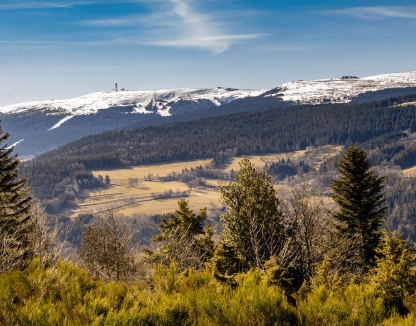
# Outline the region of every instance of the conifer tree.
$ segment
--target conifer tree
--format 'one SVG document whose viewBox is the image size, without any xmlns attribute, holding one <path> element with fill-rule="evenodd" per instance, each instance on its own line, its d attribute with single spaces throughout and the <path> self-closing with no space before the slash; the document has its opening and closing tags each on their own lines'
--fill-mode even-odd
<svg viewBox="0 0 416 326">
<path fill-rule="evenodd" d="M 381 177 L 371 169 L 372 166 L 365 150 L 360 149 L 359 145 L 354 145 L 350 144 L 342 158 L 338 168 L 339 175 L 339 179 L 333 179 L 330 187 L 334 192 L 333 199 L 339 207 L 339 211 L 332 214 L 341 224 L 336 226 L 341 237 L 350 234 L 357 234 L 361 237 L 364 262 L 364 266 L 371 265 L 374 261 L 376 249 L 381 241 L 382 233 L 379 229 L 383 222 L 387 208 L 383 205 L 386 200 L 382 192 L 385 176 Z"/>
<path fill-rule="evenodd" d="M 256 266 L 260 269 L 264 269 L 264 262 L 270 259 L 270 257 L 279 255 L 283 246 L 286 242 L 283 221 L 283 217 L 280 208 L 280 204 L 275 191 L 266 173 L 258 170 L 248 159 L 244 158 L 240 163 L 240 171 L 233 177 L 237 180 L 226 187 L 220 187 L 220 192 L 222 199 L 228 206 L 229 213 L 221 216 L 223 230 L 221 236 L 222 241 L 235 247 L 241 258 L 244 258 L 251 265 Z"/>
<path fill-rule="evenodd" d="M 175 213 L 169 213 L 169 218 L 167 221 L 162 215 L 161 219 L 161 223 L 159 225 L 161 232 L 159 235 L 153 237 L 153 242 L 165 241 L 175 232 L 179 233 L 182 235 L 186 233 L 186 237 L 192 238 L 196 236 L 204 233 L 203 227 L 202 223 L 206 220 L 207 216 L 207 209 L 205 208 L 201 209 L 199 214 L 196 217 L 193 211 L 189 208 L 189 204 L 184 198 L 178 202 L 179 208 Z"/>
<path fill-rule="evenodd" d="M 0 127 L 0 144 L 4 144 L 0 148 L 0 246 L 1 253 L 0 257 L 0 267 L 4 270 L 17 268 L 24 269 L 32 259 L 34 254 L 34 249 L 33 244 L 30 238 L 33 230 L 33 223 L 31 223 L 30 206 L 31 198 L 28 194 L 30 189 L 27 185 L 27 177 L 19 180 L 18 175 L 19 160 L 16 154 L 12 156 L 13 148 L 9 148 L 4 143 L 9 137 L 9 133 L 3 133 Z"/>
<path fill-rule="evenodd" d="M 174 260 L 181 265 L 181 268 L 194 267 L 193 264 L 197 265 L 204 262 L 213 255 L 214 243 L 212 239 L 214 232 L 212 225 L 207 224 L 204 229 L 203 224 L 207 218 L 207 208 L 202 208 L 197 216 L 189 207 L 189 202 L 182 198 L 178 203 L 179 209 L 174 213 L 169 213 L 169 219 L 167 220 L 162 216 L 159 226 L 161 230 L 160 234 L 153 237 L 152 241 L 166 243 L 162 248 L 163 255 L 167 258 L 167 262 Z M 195 262 L 190 261 L 195 260 Z"/>
</svg>

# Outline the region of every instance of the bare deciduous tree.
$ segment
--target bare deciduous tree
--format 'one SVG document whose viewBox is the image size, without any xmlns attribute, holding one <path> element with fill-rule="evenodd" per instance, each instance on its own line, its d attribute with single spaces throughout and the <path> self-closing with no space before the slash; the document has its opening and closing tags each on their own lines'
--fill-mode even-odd
<svg viewBox="0 0 416 326">
<path fill-rule="evenodd" d="M 265 270 L 265 264 L 271 257 L 275 258 L 278 264 L 285 268 L 290 267 L 295 259 L 297 252 L 293 250 L 293 239 L 290 234 L 290 232 L 286 232 L 278 227 L 270 227 L 271 225 L 266 225 L 266 223 L 258 214 L 257 209 L 252 206 L 246 207 L 247 221 L 248 222 L 245 226 L 248 237 L 249 246 L 247 248 L 250 253 L 244 254 L 242 255 L 245 256 L 250 254 L 253 256 L 255 265 L 261 270 Z M 261 213 L 268 215 L 267 211 Z"/>
<path fill-rule="evenodd" d="M 112 209 L 107 212 L 97 216 L 93 225 L 89 226 L 82 239 L 80 248 L 78 252 L 83 265 L 89 272 L 106 281 L 123 282 L 130 282 L 135 280 L 138 267 L 138 262 L 136 257 L 137 247 L 135 244 L 135 237 L 137 233 L 122 215 L 117 215 Z"/>
<path fill-rule="evenodd" d="M 39 258 L 40 261 L 46 265 L 50 265 L 55 263 L 61 257 L 66 238 L 64 235 L 64 241 L 60 241 L 59 238 L 61 234 L 65 230 L 59 230 L 57 226 L 52 226 L 48 221 L 48 217 L 43 207 L 39 202 L 35 202 L 31 208 L 31 214 L 32 216 L 31 223 L 33 223 L 33 231 L 31 235 L 31 241 L 33 242 L 35 253 L 35 257 Z"/>
<path fill-rule="evenodd" d="M 35 202 L 31 205 L 30 212 L 31 218 L 23 225 L 14 229 L 12 234 L 6 224 L 0 227 L 0 274 L 21 267 L 21 261 L 23 253 L 28 245 L 31 247 L 33 252 L 33 256 L 39 259 L 42 264 L 49 265 L 54 264 L 61 255 L 64 243 L 59 241 L 59 233 L 57 227 L 49 225 L 47 215 L 39 202 Z M 20 231 L 30 229 L 31 231 L 24 244 L 20 239 Z"/>
<path fill-rule="evenodd" d="M 132 177 L 128 178 L 128 182 L 129 186 L 134 186 L 135 188 L 138 184 L 139 180 L 138 178 L 130 178 Z"/>
<path fill-rule="evenodd" d="M 21 263 L 20 258 L 22 256 L 22 252 L 19 250 L 15 249 L 24 245 L 18 240 L 20 231 L 19 228 L 15 228 L 12 233 L 6 230 L 8 225 L 2 225 L 0 228 L 0 275 L 6 272 L 20 267 Z"/>
<path fill-rule="evenodd" d="M 363 258 L 361 249 L 361 241 L 359 236 L 355 234 L 347 234 L 341 237 L 336 231 L 336 223 L 331 217 L 328 212 L 320 194 L 314 192 L 310 184 L 304 179 L 302 183 L 293 189 L 290 197 L 285 200 L 282 205 L 285 217 L 291 226 L 291 232 L 294 241 L 294 245 L 291 250 L 296 252 L 295 267 L 304 280 L 309 281 L 316 271 L 316 268 L 326 260 L 330 267 L 333 273 L 355 273 L 358 277 L 363 272 L 357 267 Z"/>
</svg>

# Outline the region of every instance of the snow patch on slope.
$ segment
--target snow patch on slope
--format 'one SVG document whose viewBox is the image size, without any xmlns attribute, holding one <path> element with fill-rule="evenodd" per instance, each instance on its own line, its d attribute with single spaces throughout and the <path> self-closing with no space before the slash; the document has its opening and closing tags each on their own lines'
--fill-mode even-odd
<svg viewBox="0 0 416 326">
<path fill-rule="evenodd" d="M 75 116 L 66 116 L 66 117 L 62 119 L 52 127 L 47 130 L 49 131 L 57 128 L 67 121 L 74 117 Z"/>
<path fill-rule="evenodd" d="M 12 144 L 11 146 L 7 147 L 7 149 L 9 149 L 16 146 L 18 144 L 24 141 L 24 139 L 22 139 Z"/>
<path fill-rule="evenodd" d="M 378 91 L 391 88 L 397 88 L 416 87 L 416 71 L 410 71 L 412 72 L 397 73 L 373 76 L 364 78 L 346 77 L 306 81 L 302 80 L 284 84 L 277 88 L 275 93 L 266 96 L 276 96 L 285 101 L 291 101 L 303 104 L 341 103 L 346 103 L 351 101 L 355 97 L 363 93 L 371 91 Z"/>
</svg>

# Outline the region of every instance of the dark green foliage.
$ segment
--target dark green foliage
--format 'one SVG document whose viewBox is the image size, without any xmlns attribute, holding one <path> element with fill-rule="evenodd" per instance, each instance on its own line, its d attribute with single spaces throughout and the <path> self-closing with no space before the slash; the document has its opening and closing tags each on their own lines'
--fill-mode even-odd
<svg viewBox="0 0 416 326">
<path fill-rule="evenodd" d="M 165 257 L 164 264 L 170 264 L 173 260 L 180 264 L 182 269 L 193 266 L 192 264 L 188 265 L 191 260 L 202 263 L 212 257 L 214 245 L 212 238 L 214 234 L 214 230 L 212 225 L 206 224 L 204 230 L 203 225 L 207 218 L 207 208 L 201 209 L 197 217 L 189 207 L 189 202 L 182 198 L 178 203 L 179 209 L 173 213 L 169 213 L 168 220 L 161 216 L 161 222 L 159 225 L 161 232 L 159 235 L 153 237 L 152 241 L 165 243 L 161 250 L 161 254 Z M 155 254 L 149 251 L 149 254 Z"/>
<path fill-rule="evenodd" d="M 107 185 L 110 184 L 111 181 L 108 175 L 106 175 L 105 178 L 105 182 Z"/>
<path fill-rule="evenodd" d="M 396 175 L 389 175 L 386 179 L 386 194 L 388 210 L 384 226 L 390 233 L 396 230 L 401 234 L 403 234 L 403 239 L 407 239 L 411 244 L 415 244 L 416 240 L 416 178 L 403 178 Z"/>
<path fill-rule="evenodd" d="M 395 154 L 391 160 L 391 164 L 394 165 L 398 165 L 403 169 L 405 169 L 414 166 L 416 161 L 416 147 L 406 149 L 402 148 L 405 146 L 401 146 L 401 151 L 399 151 Z"/>
<path fill-rule="evenodd" d="M 203 224 L 207 217 L 207 209 L 205 208 L 200 210 L 200 212 L 196 217 L 193 212 L 189 207 L 189 202 L 182 198 L 178 203 L 179 209 L 174 212 L 176 213 L 169 213 L 168 221 L 161 215 L 161 221 L 159 225 L 161 232 L 159 235 L 153 237 L 153 241 L 156 242 L 167 241 L 173 234 L 178 233 L 185 235 L 190 238 L 193 238 L 204 233 Z"/>
<path fill-rule="evenodd" d="M 245 259 L 240 257 L 238 252 L 234 246 L 223 241 L 220 241 L 215 247 L 214 254 L 212 258 L 209 262 L 209 268 L 212 269 L 214 277 L 222 282 L 227 282 L 231 284 L 235 284 L 235 277 L 238 273 L 245 272 L 249 271 L 249 266 Z"/>
<path fill-rule="evenodd" d="M 31 221 L 30 208 L 31 197 L 28 194 L 30 190 L 27 185 L 27 178 L 19 179 L 18 174 L 19 160 L 16 155 L 12 155 L 13 148 L 9 148 L 4 143 L 9 137 L 9 133 L 3 133 L 0 127 L 0 231 L 0 253 L 0 270 L 4 271 L 9 268 L 26 268 L 28 263 L 33 259 L 34 250 L 30 238 L 33 228 Z"/>
<path fill-rule="evenodd" d="M 339 179 L 332 180 L 331 188 L 334 192 L 333 199 L 339 208 L 339 212 L 334 212 L 333 215 L 341 224 L 337 226 L 339 234 L 343 236 L 350 234 L 359 234 L 361 237 L 365 266 L 373 263 L 376 249 L 380 242 L 382 234 L 379 229 L 383 222 L 388 207 L 383 206 L 386 200 L 382 191 L 385 177 L 380 177 L 371 170 L 371 163 L 367 157 L 367 153 L 358 146 L 350 144 L 345 153 L 339 165 Z"/>
<path fill-rule="evenodd" d="M 88 226 L 93 220 L 93 214 L 80 214 L 75 217 L 71 219 L 64 217 L 60 219 L 57 219 L 56 223 L 62 223 L 62 229 L 67 229 L 66 240 L 71 243 L 77 247 L 81 242 L 83 233 L 87 230 Z M 63 237 L 61 241 L 65 240 Z"/>
<path fill-rule="evenodd" d="M 293 163 L 288 158 L 286 163 L 284 159 L 280 161 L 280 160 L 269 165 L 267 163 L 265 167 L 267 174 L 274 177 L 279 180 L 283 180 L 288 177 L 301 173 L 303 174 L 309 172 L 310 168 L 305 162 L 299 162 L 298 166 Z"/>
<path fill-rule="evenodd" d="M 263 263 L 271 258 L 271 256 L 277 256 L 285 241 L 283 219 L 278 200 L 274 189 L 266 173 L 258 170 L 249 160 L 244 158 L 240 163 L 240 171 L 235 174 L 235 181 L 228 186 L 220 188 L 221 198 L 228 207 L 229 214 L 221 215 L 223 229 L 221 233 L 221 237 L 224 242 L 235 247 L 241 258 L 245 259 L 248 263 L 262 269 L 264 268 Z"/>
</svg>

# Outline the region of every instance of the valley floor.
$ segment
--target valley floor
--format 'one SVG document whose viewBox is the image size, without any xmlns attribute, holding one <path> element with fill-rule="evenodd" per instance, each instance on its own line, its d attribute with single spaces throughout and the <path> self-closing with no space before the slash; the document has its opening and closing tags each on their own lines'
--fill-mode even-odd
<svg viewBox="0 0 416 326">
<path fill-rule="evenodd" d="M 204 185 L 191 188 L 185 183 L 176 180 L 168 181 L 167 177 L 173 172 L 180 173 L 186 169 L 209 165 L 212 159 L 190 161 L 131 167 L 132 168 L 92 171 L 96 177 L 108 175 L 111 181 L 107 188 L 90 191 L 84 199 L 78 200 L 77 207 L 67 212 L 71 217 L 83 213 L 95 213 L 113 209 L 126 215 L 139 214 L 163 214 L 174 211 L 177 207 L 178 199 L 185 197 L 189 200 L 191 208 L 196 211 L 204 207 L 208 207 L 209 215 L 216 215 L 223 207 L 218 190 L 220 186 L 228 185 L 230 178 L 207 178 Z M 305 160 L 316 172 L 322 162 L 332 156 L 339 154 L 342 149 L 341 146 L 328 145 L 311 149 L 279 154 L 247 156 L 250 161 L 260 168 L 283 159 L 297 162 Z M 231 171 L 238 171 L 242 157 L 234 157 L 227 162 L 214 169 L 230 176 Z M 291 188 L 289 184 L 282 182 L 275 182 L 275 190 L 283 191 L 287 188 Z M 162 194 L 172 189 L 172 197 L 164 198 L 158 198 L 157 194 Z M 133 186 L 129 184 L 129 178 L 138 178 L 137 185 Z"/>
</svg>

